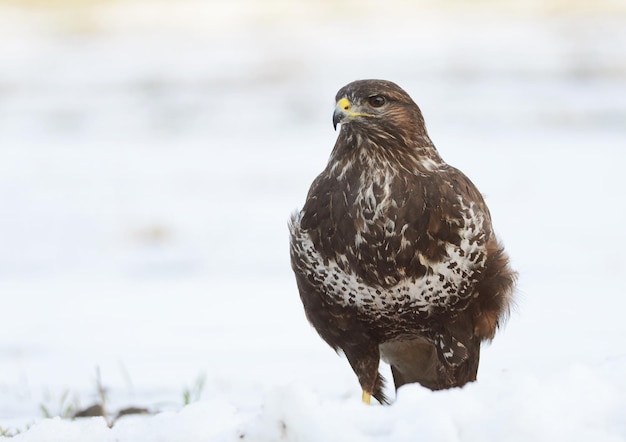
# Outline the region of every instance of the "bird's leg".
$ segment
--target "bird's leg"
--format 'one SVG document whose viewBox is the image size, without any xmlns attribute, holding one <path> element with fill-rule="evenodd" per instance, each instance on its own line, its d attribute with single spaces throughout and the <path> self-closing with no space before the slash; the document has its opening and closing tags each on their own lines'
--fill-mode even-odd
<svg viewBox="0 0 626 442">
<path fill-rule="evenodd" d="M 374 344 L 368 344 L 344 348 L 343 350 L 353 370 L 357 376 L 362 389 L 362 401 L 369 405 L 371 401 L 371 396 L 374 396 L 379 402 L 383 403 L 387 402 L 383 392 L 383 381 L 378 371 L 380 356 L 378 346 Z"/>
<path fill-rule="evenodd" d="M 363 389 L 362 396 L 362 402 L 368 405 L 370 405 L 371 401 L 371 397 L 370 393 L 369 393 L 364 390 Z"/>
</svg>

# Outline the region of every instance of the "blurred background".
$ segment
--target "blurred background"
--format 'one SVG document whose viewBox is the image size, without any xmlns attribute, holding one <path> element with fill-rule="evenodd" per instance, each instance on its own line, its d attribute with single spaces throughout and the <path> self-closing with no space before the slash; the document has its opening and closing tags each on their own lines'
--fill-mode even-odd
<svg viewBox="0 0 626 442">
<path fill-rule="evenodd" d="M 525 2 L 453 1 L 435 2 L 191 0 L 47 1 L 0 1 L 0 165 L 2 212 L 0 278 L 25 278 L 105 272 L 124 275 L 240 272 L 244 264 L 248 272 L 281 272 L 281 262 L 267 259 L 267 247 L 250 247 L 280 231 L 283 241 L 273 246 L 285 248 L 284 224 L 289 212 L 301 203 L 312 174 L 323 166 L 336 135 L 328 128 L 334 95 L 341 85 L 358 78 L 390 78 L 408 90 L 424 111 L 431 134 L 446 159 L 457 152 L 473 156 L 472 150 L 450 143 L 445 138 L 493 137 L 491 148 L 504 151 L 522 137 L 533 151 L 560 142 L 546 138 L 560 131 L 604 134 L 623 133 L 626 119 L 626 34 L 624 27 L 625 2 L 569 1 Z M 272 225 L 258 220 L 270 217 L 283 221 Z M 567 166 L 565 151 L 559 167 Z"/>
<path fill-rule="evenodd" d="M 358 0 L 0 0 L 0 398 L 0 419 L 25 421 L 38 414 L 38 404 L 72 390 L 88 403 L 96 365 L 108 385 L 127 394 L 119 402 L 171 403 L 186 382 L 205 372 L 210 390 L 231 394 L 234 384 L 278 382 L 299 375 L 284 364 L 319 364 L 318 370 L 349 369 L 308 329 L 289 267 L 287 224 L 291 212 L 302 205 L 311 181 L 325 165 L 336 136 L 330 124 L 335 92 L 352 79 L 383 78 L 399 83 L 422 108 L 430 135 L 445 160 L 463 170 L 487 196 L 496 227 L 521 274 L 519 305 L 526 322 L 551 324 L 554 311 L 565 311 L 554 339 L 569 339 L 579 317 L 572 296 L 618 297 L 626 265 L 623 196 L 626 135 L 626 3 L 622 0 L 506 0 L 382 1 Z M 521 347 L 533 348 L 534 355 L 552 352 L 540 344 L 541 332 L 528 332 L 513 315 L 508 345 L 499 350 L 512 363 L 533 364 Z M 611 353 L 612 342 L 598 343 L 583 335 L 577 338 L 600 355 Z M 605 333 L 616 333 L 609 311 Z M 255 360 L 254 376 L 241 355 Z M 345 370 L 346 390 L 352 388 L 352 374 Z M 562 358 L 575 357 L 574 348 L 560 352 Z"/>
</svg>

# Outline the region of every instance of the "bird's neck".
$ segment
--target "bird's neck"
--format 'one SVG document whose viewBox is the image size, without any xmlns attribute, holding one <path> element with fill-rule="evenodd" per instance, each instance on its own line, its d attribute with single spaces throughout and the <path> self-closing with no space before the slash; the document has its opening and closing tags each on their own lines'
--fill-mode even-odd
<svg viewBox="0 0 626 442">
<path fill-rule="evenodd" d="M 421 173 L 428 173 L 446 165 L 426 133 L 407 139 L 403 137 L 394 137 L 385 133 L 367 134 L 347 128 L 342 128 L 330 158 L 329 164 L 333 167 L 335 174 L 345 174 L 347 169 L 356 168 L 362 171 L 370 170 L 374 172 L 386 169 L 408 172 L 412 174 Z"/>
</svg>

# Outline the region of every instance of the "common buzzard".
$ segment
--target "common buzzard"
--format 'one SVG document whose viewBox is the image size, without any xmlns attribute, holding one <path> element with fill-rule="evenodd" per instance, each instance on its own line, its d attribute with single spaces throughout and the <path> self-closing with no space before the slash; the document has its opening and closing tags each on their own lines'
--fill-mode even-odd
<svg viewBox="0 0 626 442">
<path fill-rule="evenodd" d="M 290 227 L 290 245 L 291 261 L 306 316 L 322 338 L 334 349 L 343 351 L 359 380 L 365 403 L 373 396 L 381 403 L 386 403 L 383 378 L 378 371 L 380 357 L 390 364 L 396 389 L 405 384 L 417 382 L 433 390 L 461 386 L 476 379 L 481 341 L 491 339 L 509 311 L 516 274 L 510 267 L 508 258 L 492 231 L 490 213 L 479 191 L 463 173 L 444 162 L 427 134 L 421 111 L 405 91 L 392 82 L 379 80 L 354 81 L 338 91 L 333 118 L 333 125 L 341 124 L 341 129 L 327 166 L 313 182 L 302 210 L 292 216 Z"/>
</svg>

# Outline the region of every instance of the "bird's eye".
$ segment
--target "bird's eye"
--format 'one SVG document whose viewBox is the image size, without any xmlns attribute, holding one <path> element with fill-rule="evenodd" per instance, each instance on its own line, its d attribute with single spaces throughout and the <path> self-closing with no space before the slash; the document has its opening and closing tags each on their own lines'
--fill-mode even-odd
<svg viewBox="0 0 626 442">
<path fill-rule="evenodd" d="M 385 97 L 380 95 L 373 95 L 375 96 L 371 96 L 368 98 L 368 102 L 372 107 L 377 108 L 378 108 L 382 106 L 386 103 Z"/>
</svg>

